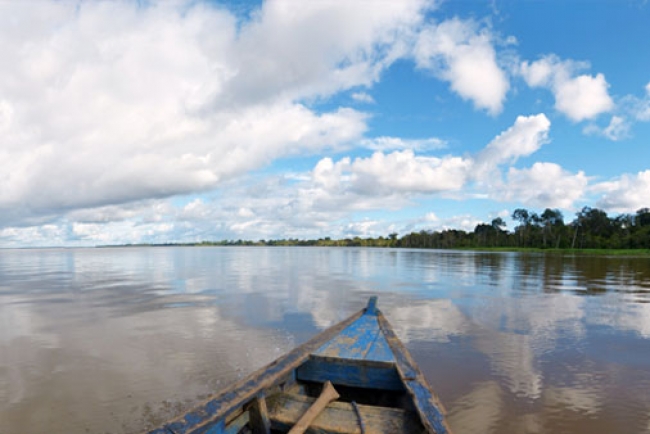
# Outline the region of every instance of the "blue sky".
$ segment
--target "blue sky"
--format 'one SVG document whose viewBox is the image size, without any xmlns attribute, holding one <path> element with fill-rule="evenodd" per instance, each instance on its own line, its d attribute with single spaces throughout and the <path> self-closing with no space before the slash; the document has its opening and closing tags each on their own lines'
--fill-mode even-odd
<svg viewBox="0 0 650 434">
<path fill-rule="evenodd" d="M 647 1 L 345 1 L 164 1 L 40 1 L 36 3 L 1 2 L 0 10 L 0 247 L 201 241 L 206 240 L 375 236 L 419 230 L 466 229 L 500 216 L 513 228 L 508 216 L 521 207 L 540 212 L 546 207 L 561 209 L 567 222 L 584 206 L 599 207 L 614 215 L 650 206 L 650 25 L 650 6 Z"/>
</svg>

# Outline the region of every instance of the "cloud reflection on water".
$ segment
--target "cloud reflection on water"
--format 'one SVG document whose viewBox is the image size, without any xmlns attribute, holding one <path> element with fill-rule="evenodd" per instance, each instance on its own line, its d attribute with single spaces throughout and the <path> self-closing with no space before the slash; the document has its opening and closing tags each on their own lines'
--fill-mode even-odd
<svg viewBox="0 0 650 434">
<path fill-rule="evenodd" d="M 650 384 L 650 360 L 642 349 L 650 335 L 650 304 L 629 302 L 628 295 L 647 286 L 640 262 L 537 255 L 362 249 L 233 249 L 173 248 L 167 249 L 0 251 L 0 418 L 4 423 L 36 433 L 52 429 L 69 432 L 98 431 L 109 424 L 117 432 L 136 432 L 197 402 L 211 392 L 269 362 L 296 345 L 362 307 L 370 294 L 379 293 L 381 307 L 403 341 L 419 355 L 419 362 L 435 387 L 438 383 L 457 434 L 481 432 L 548 432 L 554 427 L 576 427 L 611 416 L 612 408 L 631 417 L 629 433 L 646 426 Z"/>
</svg>

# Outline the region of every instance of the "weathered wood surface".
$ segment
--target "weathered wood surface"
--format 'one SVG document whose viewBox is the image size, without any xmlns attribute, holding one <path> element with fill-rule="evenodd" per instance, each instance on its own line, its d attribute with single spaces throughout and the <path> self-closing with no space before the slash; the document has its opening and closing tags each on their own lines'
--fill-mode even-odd
<svg viewBox="0 0 650 434">
<path fill-rule="evenodd" d="M 417 434 L 425 432 L 414 413 L 394 408 L 357 405 L 365 426 L 365 434 L 389 434 L 406 433 Z M 312 423 L 306 433 L 315 434 L 360 434 L 361 430 L 357 414 L 352 404 L 345 402 L 331 402 Z M 286 430 L 295 424 L 304 412 L 311 406 L 315 399 L 306 396 L 286 393 L 281 393 L 269 398 L 269 415 L 271 420 L 272 428 L 280 430 Z"/>
<path fill-rule="evenodd" d="M 223 434 L 238 434 L 242 428 L 248 424 L 250 420 L 250 415 L 249 411 L 245 411 L 228 423 L 223 431 Z M 214 429 L 214 434 L 220 434 L 222 433 Z"/>
<path fill-rule="evenodd" d="M 367 314 L 357 320 L 343 331 L 331 341 L 327 343 L 317 350 L 314 354 L 325 357 L 337 357 L 349 359 L 382 361 L 389 362 L 394 362 L 394 357 L 390 348 L 379 326 L 375 315 Z"/>
<path fill-rule="evenodd" d="M 404 386 L 394 363 L 380 362 L 365 360 L 343 359 L 328 357 L 313 356 L 296 370 L 296 380 L 320 382 L 330 381 L 335 384 L 370 389 L 397 391 L 404 391 Z"/>
<path fill-rule="evenodd" d="M 278 384 L 285 380 L 292 374 L 293 370 L 301 364 L 315 351 L 363 315 L 364 309 L 331 328 L 326 330 L 284 356 L 257 371 L 216 395 L 193 410 L 173 420 L 162 427 L 149 432 L 149 434 L 191 434 L 206 433 L 212 424 L 222 423 L 229 413 L 237 409 L 255 397 L 260 391 Z M 215 429 L 214 432 L 222 432 Z"/>
<path fill-rule="evenodd" d="M 309 427 L 313 422 L 327 406 L 330 402 L 337 400 L 340 396 L 330 381 L 326 381 L 320 395 L 316 400 L 298 420 L 295 424 L 289 431 L 287 434 L 304 434 Z"/>
<path fill-rule="evenodd" d="M 270 423 L 266 401 L 265 397 L 256 397 L 251 405 L 249 410 L 250 414 L 250 427 L 253 434 L 270 434 Z"/>
</svg>

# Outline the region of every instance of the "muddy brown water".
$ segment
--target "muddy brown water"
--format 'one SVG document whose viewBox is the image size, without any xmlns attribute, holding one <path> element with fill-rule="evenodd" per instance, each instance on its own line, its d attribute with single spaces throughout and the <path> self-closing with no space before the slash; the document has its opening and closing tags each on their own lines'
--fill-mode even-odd
<svg viewBox="0 0 650 434">
<path fill-rule="evenodd" d="M 371 294 L 379 295 L 379 305 L 413 355 L 447 409 L 450 425 L 456 434 L 508 433 L 650 433 L 650 258 L 566 256 L 537 254 L 337 248 L 171 248 L 0 250 L 0 434 L 47 433 L 137 433 L 154 426 L 205 399 L 215 391 L 271 361 L 310 337 L 361 308 Z"/>
</svg>

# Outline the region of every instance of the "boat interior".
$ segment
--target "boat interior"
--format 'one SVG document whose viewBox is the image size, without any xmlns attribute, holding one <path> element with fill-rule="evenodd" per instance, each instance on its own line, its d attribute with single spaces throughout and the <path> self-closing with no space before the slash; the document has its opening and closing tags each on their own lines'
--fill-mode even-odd
<svg viewBox="0 0 650 434">
<path fill-rule="evenodd" d="M 330 359 L 312 355 L 309 360 L 296 369 L 284 382 L 266 391 L 265 396 L 257 397 L 227 419 L 225 432 L 235 434 L 254 434 L 261 433 L 282 434 L 287 433 L 316 401 L 321 394 L 324 386 L 324 381 L 331 381 L 339 397 L 328 404 L 307 429 L 307 433 L 330 433 L 334 434 L 351 433 L 426 433 L 419 419 L 412 400 L 400 380 L 394 364 L 383 362 L 366 362 L 361 367 L 356 360 Z M 383 378 L 380 383 L 371 380 L 377 378 Z"/>
</svg>

